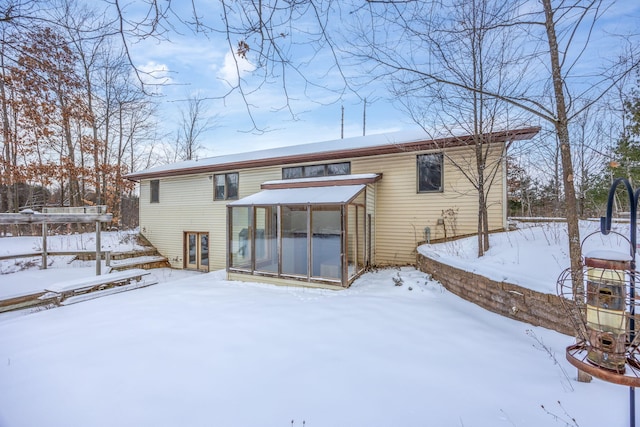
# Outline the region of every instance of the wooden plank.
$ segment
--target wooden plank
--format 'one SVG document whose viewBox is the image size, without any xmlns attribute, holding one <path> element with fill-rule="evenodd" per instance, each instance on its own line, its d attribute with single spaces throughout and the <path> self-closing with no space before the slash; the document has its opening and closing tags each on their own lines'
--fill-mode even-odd
<svg viewBox="0 0 640 427">
<path fill-rule="evenodd" d="M 157 284 L 158 282 L 154 280 L 144 280 L 144 279 L 139 282 L 97 291 L 73 296 L 65 299 L 59 305 L 69 305 L 101 297 L 137 289 Z"/>
<path fill-rule="evenodd" d="M 91 277 L 56 283 L 45 288 L 48 291 L 60 293 L 86 290 L 103 285 L 114 284 L 124 282 L 150 274 L 149 271 L 142 269 L 133 269 L 104 275 Z"/>
<path fill-rule="evenodd" d="M 16 214 L 10 213 L 6 213 L 0 214 L 0 224 L 24 224 L 77 223 L 112 222 L 112 214 L 62 214 L 40 213 L 35 212 L 33 213 L 20 213 Z"/>
<path fill-rule="evenodd" d="M 81 292 L 67 291 L 59 293 L 42 291 L 28 294 L 16 295 L 0 301 L 0 314 L 12 311 L 40 307 L 38 306 L 54 307 L 64 305 L 72 304 L 117 293 L 141 288 L 156 284 L 158 281 L 150 278 L 142 278 L 138 277 L 139 280 L 133 283 L 125 283 L 121 286 L 113 286 L 102 289 L 98 285 L 87 290 L 83 289 Z M 117 282 L 108 282 L 107 285 L 109 285 Z M 113 275 L 123 277 L 123 274 Z M 110 275 L 100 276 L 107 277 Z"/>
<path fill-rule="evenodd" d="M 22 253 L 6 255 L 0 255 L 0 261 L 2 260 L 6 260 L 18 258 L 22 258 L 39 257 L 42 255 L 42 252 L 31 252 L 27 253 Z"/>
<path fill-rule="evenodd" d="M 18 310 L 38 307 L 41 306 L 49 306 L 58 304 L 57 295 L 45 292 L 37 292 L 35 293 L 23 294 L 19 296 L 15 296 L 9 297 L 0 301 L 0 313 L 3 313 Z"/>
<path fill-rule="evenodd" d="M 115 269 L 136 265 L 156 262 L 167 261 L 165 257 L 157 255 L 155 256 L 144 256 L 131 258 L 127 258 L 122 260 L 112 261 L 110 266 Z"/>
<path fill-rule="evenodd" d="M 94 256 L 88 261 L 94 261 L 96 252 L 94 251 L 47 251 L 47 256 L 82 256 L 88 254 Z M 42 251 L 38 251 L 36 252 L 20 253 L 5 255 L 0 255 L 0 260 L 6 260 L 18 258 L 38 257 L 42 257 Z M 103 255 L 101 259 L 105 259 L 105 254 L 110 251 L 104 251 L 100 253 Z"/>
<path fill-rule="evenodd" d="M 32 300 L 36 300 L 47 293 L 44 291 L 39 291 L 35 292 L 31 291 L 32 292 L 27 292 L 20 294 L 16 294 L 4 297 L 0 302 L 0 307 L 4 307 L 8 306 L 21 304 Z"/>
</svg>

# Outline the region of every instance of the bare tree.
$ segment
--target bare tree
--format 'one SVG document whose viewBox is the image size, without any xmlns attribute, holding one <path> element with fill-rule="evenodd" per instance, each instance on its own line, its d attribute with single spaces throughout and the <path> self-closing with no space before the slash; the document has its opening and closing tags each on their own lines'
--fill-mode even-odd
<svg viewBox="0 0 640 427">
<path fill-rule="evenodd" d="M 94 202 L 99 205 L 104 203 L 101 182 L 101 167 L 100 147 L 103 145 L 99 139 L 100 130 L 99 123 L 99 97 L 96 88 L 98 81 L 97 77 L 108 36 L 106 32 L 107 27 L 103 19 L 98 17 L 94 10 L 78 5 L 75 0 L 61 0 L 55 10 L 59 15 L 59 20 L 68 34 L 72 47 L 78 58 L 78 68 L 83 80 L 83 87 L 88 113 L 89 135 L 82 135 L 81 151 L 80 155 L 85 171 L 91 169 L 89 180 L 95 193 Z M 85 160 L 85 156 L 90 156 L 93 167 L 89 169 Z M 86 201 L 87 195 L 86 184 L 83 180 L 83 196 Z"/>
<path fill-rule="evenodd" d="M 605 0 L 566 0 L 556 4 L 543 0 L 538 7 L 527 1 L 506 2 L 503 10 L 516 11 L 518 15 L 506 22 L 495 22 L 496 29 L 516 28 L 520 33 L 515 44 L 517 55 L 510 56 L 509 68 L 513 75 L 523 76 L 524 83 L 517 92 L 508 92 L 502 86 L 466 80 L 453 72 L 441 74 L 442 67 L 433 67 L 431 63 L 441 47 L 430 43 L 429 34 L 446 9 L 440 1 L 370 1 L 338 2 L 334 0 L 303 0 L 294 2 L 260 1 L 234 2 L 222 0 L 214 6 L 222 19 L 205 21 L 196 1 L 181 10 L 176 2 L 151 0 L 145 4 L 149 13 L 131 10 L 128 3 L 117 0 L 111 3 L 116 17 L 114 29 L 123 39 L 126 53 L 129 41 L 148 37 L 169 38 L 172 32 L 184 28 L 207 35 L 223 34 L 236 62 L 237 79 L 230 81 L 228 93 L 240 93 L 250 115 L 253 110 L 252 98 L 263 85 L 278 83 L 282 88 L 282 108 L 291 110 L 291 84 L 303 82 L 307 92 L 329 84 L 338 97 L 346 91 L 357 87 L 347 74 L 347 54 L 373 65 L 366 75 L 382 80 L 401 74 L 425 85 L 446 85 L 466 91 L 470 97 L 481 97 L 509 103 L 552 127 L 557 139 L 562 167 L 562 178 L 573 272 L 581 271 L 577 207 L 569 126 L 583 111 L 596 102 L 634 67 L 638 66 L 637 41 L 630 39 L 629 50 L 594 72 L 593 56 L 585 57 L 596 22 L 609 9 Z M 0 14 L 6 22 L 23 22 L 37 15 L 34 10 L 40 2 L 25 0 L 11 0 L 8 7 L 0 7 Z M 250 77 L 242 72 L 239 62 L 246 58 L 256 67 Z M 349 22 L 361 24 L 361 31 L 354 31 Z M 15 4 L 29 13 L 15 14 Z M 588 67 L 579 66 L 586 58 L 590 62 Z M 448 52 L 453 59 L 457 52 Z"/>
<path fill-rule="evenodd" d="M 617 136 L 622 134 L 622 130 L 617 126 L 620 122 L 619 117 L 613 114 L 606 105 L 598 107 L 594 105 L 583 112 L 573 123 L 570 127 L 571 137 L 577 146 L 574 152 L 574 163 L 577 169 L 576 182 L 578 201 L 578 213 L 581 218 L 598 215 L 604 212 L 587 199 L 587 195 L 596 183 L 595 179 L 599 176 L 604 167 L 611 159 L 607 152 L 611 147 Z M 613 131 L 616 137 L 610 136 Z"/>
<path fill-rule="evenodd" d="M 21 184 L 34 176 L 42 186 L 59 185 L 59 202 L 74 205 L 90 202 L 109 205 L 117 220 L 121 195 L 131 190 L 123 176 L 134 168 L 136 159 L 140 156 L 136 146 L 148 138 L 150 128 L 155 124 L 153 107 L 132 76 L 132 68 L 114 36 L 121 34 L 110 26 L 112 22 L 86 4 L 70 0 L 31 1 L 26 0 L 11 0 L 0 5 L 1 52 L 3 116 L 2 127 L 3 159 L 16 158 L 11 167 L 3 167 L 3 180 Z"/>
<path fill-rule="evenodd" d="M 14 37 L 3 25 L 2 30 L 2 43 L 0 46 L 0 101 L 2 120 L 2 150 L 0 154 L 1 161 L 0 168 L 0 185 L 4 190 L 2 196 L 6 196 L 6 204 L 5 197 L 0 197 L 0 212 L 14 212 L 17 205 L 15 198 L 16 191 L 15 190 L 16 181 L 14 176 L 17 163 L 17 136 L 15 115 L 17 112 L 13 107 L 12 99 L 14 98 L 11 86 L 8 84 L 9 80 L 9 67 L 12 62 L 8 56 L 6 40 Z"/>
<path fill-rule="evenodd" d="M 513 73 L 527 77 L 527 83 L 514 93 L 505 92 L 503 86 L 479 86 L 476 81 L 466 80 L 453 71 L 443 74 L 442 67 L 432 67 L 432 59 L 447 61 L 456 56 L 456 51 L 437 55 L 441 46 L 429 44 L 428 34 L 435 29 L 421 17 L 428 16 L 433 17 L 449 11 L 438 2 L 372 2 L 360 9 L 360 22 L 368 22 L 367 30 L 358 32 L 358 58 L 375 63 L 371 72 L 380 77 L 402 75 L 426 85 L 441 84 L 465 90 L 470 97 L 479 94 L 505 102 L 552 126 L 558 142 L 562 167 L 565 215 L 567 219 L 573 284 L 578 296 L 583 294 L 580 238 L 569 124 L 591 105 L 601 99 L 615 84 L 639 64 L 637 52 L 628 52 L 608 64 L 602 64 L 597 74 L 593 73 L 593 57 L 585 57 L 593 27 L 606 10 L 602 0 L 574 0 L 552 5 L 550 0 L 543 0 L 540 9 L 530 9 L 535 6 L 526 2 L 507 2 L 509 8 L 517 12 L 515 18 L 497 25 L 506 28 L 515 28 L 520 31 L 516 44 L 519 53 L 509 65 Z M 590 75 L 581 74 L 579 63 L 588 59 Z M 409 61 L 421 54 L 423 61 Z M 577 100 L 590 100 L 581 104 Z M 583 39 L 577 34 L 587 34 Z"/>
<path fill-rule="evenodd" d="M 205 104 L 206 100 L 197 94 L 193 94 L 186 99 L 186 109 L 180 109 L 181 119 L 177 133 L 176 142 L 176 151 L 177 157 L 181 160 L 191 160 L 197 158 L 197 155 L 204 147 L 200 141 L 202 134 L 210 130 L 217 125 L 219 119 L 219 115 L 209 115 Z"/>
<path fill-rule="evenodd" d="M 342 26 L 339 17 L 343 4 L 334 0 L 306 0 L 291 2 L 272 0 L 231 1 L 221 0 L 208 6 L 215 10 L 220 19 L 203 19 L 202 5 L 192 1 L 188 6 L 171 0 L 149 0 L 143 13 L 140 9 L 141 5 L 115 0 L 113 3 L 118 21 L 118 30 L 125 46 L 135 41 L 153 38 L 169 41 L 175 32 L 187 31 L 202 35 L 205 40 L 223 35 L 234 67 L 234 76 L 227 80 L 227 90 L 213 98 L 224 99 L 236 94 L 241 99 L 252 125 L 252 131 L 260 133 L 266 130 L 253 116 L 259 105 L 260 90 L 267 86 L 277 86 L 281 87 L 279 99 L 272 98 L 270 108 L 277 111 L 286 110 L 294 120 L 298 117 L 292 102 L 301 97 L 301 93 L 293 93 L 291 87 L 304 86 L 304 96 L 311 98 L 316 91 L 322 91 L 324 98 L 331 92 L 334 97 L 322 103 L 337 102 L 346 91 L 352 90 L 343 61 L 343 53 L 332 36 Z M 145 71 L 136 68 L 139 79 L 146 86 L 152 84 L 145 77 Z M 127 49 L 131 65 L 135 62 Z M 244 70 L 248 62 L 251 71 Z"/>
<path fill-rule="evenodd" d="M 509 126 L 521 126 L 524 122 L 509 104 L 484 92 L 498 86 L 505 95 L 515 93 L 523 78 L 511 69 L 510 64 L 515 61 L 514 55 L 512 29 L 504 25 L 514 13 L 501 3 L 484 0 L 466 1 L 454 1 L 441 7 L 445 8 L 439 16 L 428 15 L 416 16 L 416 26 L 426 28 L 421 34 L 421 39 L 429 48 L 429 63 L 425 63 L 424 55 L 416 55 L 405 59 L 412 69 L 419 70 L 426 66 L 432 67 L 432 72 L 450 76 L 479 89 L 471 92 L 464 88 L 442 82 L 430 82 L 411 73 L 395 73 L 391 75 L 394 92 L 399 98 L 408 114 L 429 133 L 436 129 L 440 136 L 448 136 L 454 144 L 460 134 L 473 135 L 474 157 L 468 161 L 447 156 L 446 146 L 442 147 L 447 158 L 471 184 L 477 193 L 478 203 L 478 256 L 482 256 L 489 248 L 489 215 L 488 206 L 489 194 L 499 173 L 503 168 L 508 143 L 498 143 L 492 140 L 492 134 Z"/>
</svg>

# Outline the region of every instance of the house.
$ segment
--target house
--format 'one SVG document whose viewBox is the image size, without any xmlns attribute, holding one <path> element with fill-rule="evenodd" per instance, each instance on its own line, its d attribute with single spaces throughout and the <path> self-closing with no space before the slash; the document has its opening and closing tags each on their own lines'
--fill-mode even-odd
<svg viewBox="0 0 640 427">
<path fill-rule="evenodd" d="M 226 269 L 229 279 L 271 283 L 336 288 L 346 287 L 369 266 L 415 264 L 415 246 L 426 240 L 476 233 L 478 217 L 478 195 L 468 177 L 475 172 L 475 157 L 471 135 L 432 138 L 421 131 L 366 136 L 220 156 L 156 167 L 130 174 L 128 178 L 140 183 L 140 231 L 176 268 L 209 271 Z M 490 143 L 491 160 L 497 171 L 488 195 L 489 227 L 494 230 L 506 229 L 506 175 L 503 148 L 512 141 L 530 139 L 540 130 L 536 126 L 484 135 Z"/>
</svg>

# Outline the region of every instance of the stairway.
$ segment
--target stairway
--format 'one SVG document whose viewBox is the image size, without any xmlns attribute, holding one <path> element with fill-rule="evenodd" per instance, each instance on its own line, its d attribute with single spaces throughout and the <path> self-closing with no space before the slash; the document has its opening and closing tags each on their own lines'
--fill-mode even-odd
<svg viewBox="0 0 640 427">
<path fill-rule="evenodd" d="M 155 248 L 148 248 L 143 251 L 137 251 L 114 253 L 111 254 L 111 260 L 109 266 L 112 271 L 121 271 L 136 268 L 148 269 L 157 268 L 169 268 L 170 266 L 167 258 L 159 254 Z"/>
<path fill-rule="evenodd" d="M 119 252 L 109 252 L 109 256 L 105 251 L 102 256 L 108 257 L 107 266 L 112 271 L 120 271 L 137 268 L 147 269 L 158 268 L 169 268 L 170 264 L 167 258 L 163 256 L 152 246 L 148 246 L 142 250 Z M 75 256 L 74 260 L 91 261 L 95 261 L 95 252 L 87 252 Z"/>
</svg>

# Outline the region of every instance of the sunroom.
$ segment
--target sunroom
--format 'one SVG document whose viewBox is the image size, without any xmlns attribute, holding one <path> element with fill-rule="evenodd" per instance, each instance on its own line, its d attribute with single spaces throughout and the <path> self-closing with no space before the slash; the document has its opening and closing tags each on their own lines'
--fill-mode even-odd
<svg viewBox="0 0 640 427">
<path fill-rule="evenodd" d="M 367 198 L 372 196 L 373 184 L 382 177 L 377 174 L 274 181 L 264 183 L 260 192 L 228 204 L 228 229 L 227 272 L 231 280 L 257 281 L 277 284 L 333 288 L 346 288 L 363 272 L 371 260 L 371 251 L 370 247 L 373 212 L 367 212 Z"/>
</svg>

